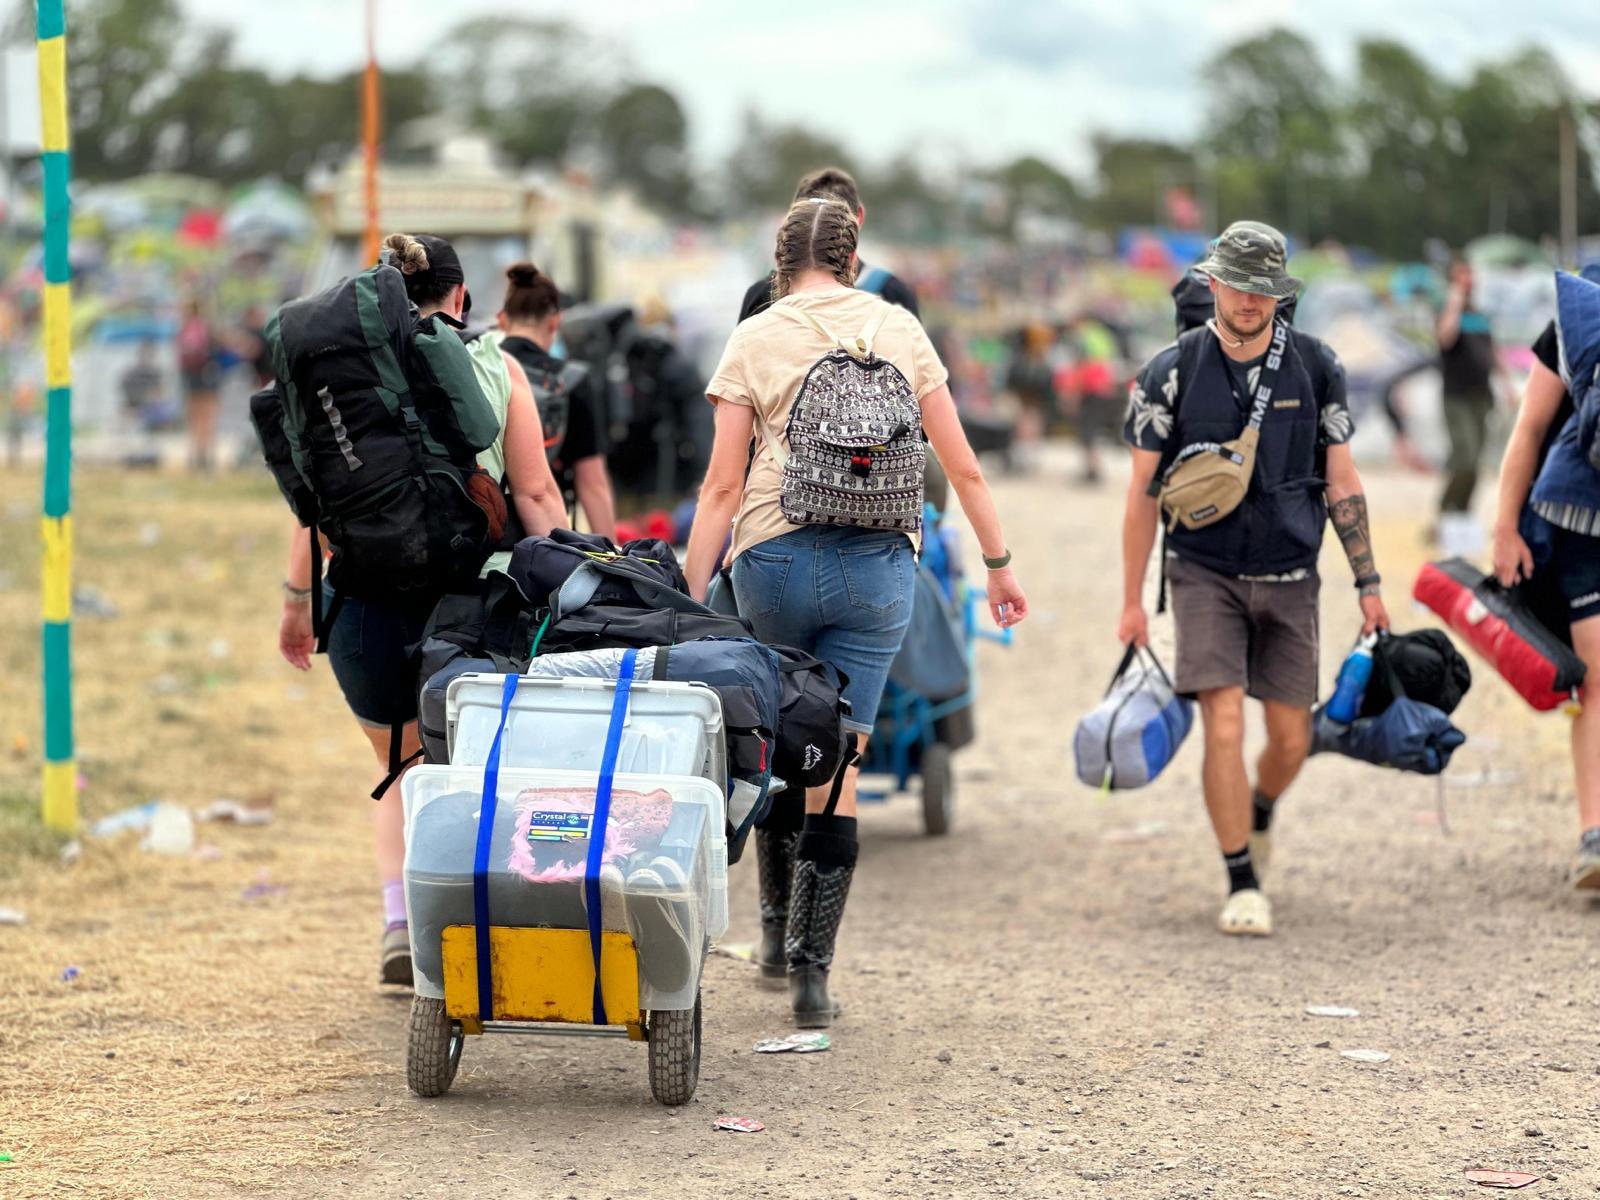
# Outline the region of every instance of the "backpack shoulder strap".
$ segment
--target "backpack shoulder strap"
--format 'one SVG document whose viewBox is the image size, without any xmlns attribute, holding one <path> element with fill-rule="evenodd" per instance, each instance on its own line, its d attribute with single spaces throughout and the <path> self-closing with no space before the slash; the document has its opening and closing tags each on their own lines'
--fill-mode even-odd
<svg viewBox="0 0 1600 1200">
<path fill-rule="evenodd" d="M 1291 329 L 1294 348 L 1312 385 L 1314 403 L 1318 420 L 1318 435 L 1316 439 L 1314 471 L 1320 477 L 1325 477 L 1328 451 L 1328 443 L 1322 434 L 1321 409 L 1330 384 L 1322 352 L 1322 344 L 1313 336 L 1296 329 Z"/>
<path fill-rule="evenodd" d="M 789 316 L 808 326 L 819 333 L 831 343 L 842 346 L 840 340 L 824 323 L 808 310 L 788 305 L 774 305 L 774 310 Z"/>
<path fill-rule="evenodd" d="M 877 312 L 856 338 L 854 346 L 845 346 L 846 350 L 859 358 L 865 358 L 871 354 L 874 341 L 887 315 L 886 307 L 885 310 Z"/>
<path fill-rule="evenodd" d="M 855 285 L 857 289 L 875 294 L 882 295 L 891 276 L 890 272 L 884 267 L 873 265 L 866 267 L 858 278 Z"/>
<path fill-rule="evenodd" d="M 758 406 L 752 404 L 751 408 L 757 425 L 768 445 L 781 472 L 787 467 L 790 456 L 776 432 L 768 423 Z M 752 462 L 754 454 L 752 450 Z"/>
<path fill-rule="evenodd" d="M 1199 368 L 1200 357 L 1211 334 L 1203 325 L 1184 332 L 1177 340 L 1177 388 L 1173 399 L 1172 412 L 1173 419 L 1172 432 L 1162 453 L 1150 490 L 1152 496 L 1157 495 L 1166 475 L 1183 449 L 1178 438 L 1178 417 L 1187 383 L 1194 378 Z"/>
</svg>

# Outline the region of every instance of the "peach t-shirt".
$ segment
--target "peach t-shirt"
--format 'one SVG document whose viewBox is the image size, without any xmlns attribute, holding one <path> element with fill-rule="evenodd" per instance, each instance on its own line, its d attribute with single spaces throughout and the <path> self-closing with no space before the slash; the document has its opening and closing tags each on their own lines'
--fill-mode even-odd
<svg viewBox="0 0 1600 1200">
<path fill-rule="evenodd" d="M 843 287 L 784 296 L 764 312 L 741 323 L 732 335 L 706 392 L 713 402 L 721 400 L 754 408 L 757 446 L 734 527 L 734 555 L 800 527 L 783 517 L 780 502 L 782 469 L 772 452 L 770 437 L 785 438 L 790 412 L 805 377 L 818 360 L 835 348 L 820 332 L 785 309 L 804 308 L 840 340 L 850 341 L 881 317 L 872 345 L 873 353 L 893 364 L 906 378 L 918 401 L 948 381 L 947 371 L 918 319 L 906 310 L 889 304 L 874 294 Z"/>
</svg>

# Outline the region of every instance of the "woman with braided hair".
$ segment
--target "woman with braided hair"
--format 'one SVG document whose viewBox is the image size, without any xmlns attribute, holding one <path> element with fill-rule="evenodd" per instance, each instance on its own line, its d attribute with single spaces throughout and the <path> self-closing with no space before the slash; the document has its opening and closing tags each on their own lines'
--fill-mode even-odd
<svg viewBox="0 0 1600 1200">
<path fill-rule="evenodd" d="M 965 510 L 986 558 L 990 609 L 1001 627 L 1015 625 L 1028 613 L 991 495 L 959 422 L 943 365 L 916 316 L 856 288 L 858 224 L 849 206 L 829 198 L 805 198 L 789 209 L 777 236 L 772 306 L 736 327 L 707 393 L 715 409 L 715 441 L 688 548 L 686 573 L 693 595 L 704 598 L 732 523 L 732 584 L 740 610 L 763 641 L 797 647 L 831 663 L 848 677 L 849 727 L 863 746 L 873 728 L 889 671 L 909 625 L 920 535 L 925 431 Z M 764 978 L 787 978 L 795 1021 L 804 1028 L 828 1026 L 838 1010 L 828 993 L 828 973 L 856 858 L 856 771 L 852 766 L 835 782 L 775 811 L 757 835 L 763 932 L 760 962 Z"/>
</svg>

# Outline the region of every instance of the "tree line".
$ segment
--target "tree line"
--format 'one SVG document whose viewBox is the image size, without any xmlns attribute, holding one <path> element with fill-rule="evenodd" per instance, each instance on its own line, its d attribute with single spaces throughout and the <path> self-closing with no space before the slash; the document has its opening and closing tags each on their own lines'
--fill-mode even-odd
<svg viewBox="0 0 1600 1200">
<path fill-rule="evenodd" d="M 949 175 L 930 171 L 909 155 L 867 163 L 826 133 L 747 115 L 738 144 L 714 176 L 698 173 L 689 151 L 689 117 L 670 89 L 637 78 L 621 50 L 567 22 L 511 17 L 466 19 L 419 65 L 383 70 L 385 152 L 404 154 L 393 134 L 415 118 L 443 114 L 490 135 L 515 167 L 576 163 L 673 218 L 737 216 L 783 205 L 798 174 L 828 161 L 857 171 L 880 229 L 907 240 L 1010 233 L 1028 211 L 1104 230 L 1167 221 L 1173 194 L 1188 196 L 1210 225 L 1246 214 L 1274 222 L 1310 244 L 1331 237 L 1395 257 L 1417 257 L 1430 237 L 1457 245 L 1488 231 L 1539 239 L 1557 233 L 1560 123 L 1570 119 L 1576 131 L 1579 210 L 1593 228 L 1600 214 L 1592 152 L 1600 106 L 1580 92 L 1547 51 L 1529 47 L 1450 79 L 1398 41 L 1374 38 L 1359 43 L 1353 74 L 1335 75 L 1308 39 L 1283 29 L 1244 40 L 1217 54 L 1201 73 L 1206 119 L 1192 139 L 1095 135 L 1088 178 L 1075 178 L 1038 155 Z M 360 75 L 277 77 L 238 62 L 231 33 L 190 21 L 176 0 L 68 0 L 73 36 L 69 59 L 75 170 L 84 180 L 112 180 L 152 170 L 187 172 L 231 183 L 273 174 L 299 183 L 315 165 L 336 165 L 357 146 Z M 31 4 L 12 24 L 31 29 Z"/>
</svg>

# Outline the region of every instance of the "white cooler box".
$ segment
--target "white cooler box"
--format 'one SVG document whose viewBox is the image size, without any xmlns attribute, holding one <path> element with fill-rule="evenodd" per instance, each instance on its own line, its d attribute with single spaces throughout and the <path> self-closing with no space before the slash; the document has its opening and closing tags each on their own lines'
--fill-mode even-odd
<svg viewBox="0 0 1600 1200">
<path fill-rule="evenodd" d="M 700 684 L 638 679 L 633 685 L 617 766 L 619 772 L 668 776 L 699 776 L 726 788 L 727 766 L 721 702 L 714 690 Z M 501 757 L 502 765 L 597 771 L 609 728 L 615 690 L 615 681 L 583 678 L 549 680 L 525 678 L 520 682 L 508 716 Z M 504 677 L 497 674 L 466 674 L 450 682 L 446 696 L 446 729 L 452 765 L 485 765 L 500 720 Z"/>
<path fill-rule="evenodd" d="M 615 778 L 601 883 L 603 928 L 630 933 L 638 946 L 642 1005 L 647 1011 L 693 1008 L 707 944 L 725 932 L 728 918 L 724 798 L 719 785 L 691 775 L 619 774 Z M 596 772 L 505 766 L 500 770 L 488 873 L 490 920 L 495 926 L 587 929 L 583 879 L 597 782 Z M 452 764 L 415 766 L 403 779 L 406 838 L 405 882 L 416 990 L 423 997 L 443 998 L 441 935 L 447 925 L 474 925 L 473 876 L 484 773 L 482 766 Z"/>
</svg>

